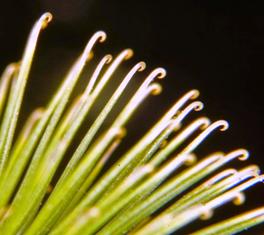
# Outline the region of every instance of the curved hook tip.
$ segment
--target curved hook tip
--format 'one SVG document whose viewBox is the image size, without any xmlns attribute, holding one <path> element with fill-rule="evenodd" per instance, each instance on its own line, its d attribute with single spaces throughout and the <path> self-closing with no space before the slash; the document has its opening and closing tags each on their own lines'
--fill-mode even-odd
<svg viewBox="0 0 264 235">
<path fill-rule="evenodd" d="M 134 54 L 133 50 L 129 48 L 127 49 L 123 52 L 127 54 L 126 55 L 124 58 L 126 60 L 130 59 Z"/>
<path fill-rule="evenodd" d="M 156 72 L 157 71 L 158 72 L 157 77 L 159 79 L 163 79 L 166 75 L 167 73 L 165 69 L 163 68 L 157 68 Z"/>
<path fill-rule="evenodd" d="M 155 83 L 151 84 L 149 88 L 151 89 L 151 94 L 154 95 L 159 95 L 162 91 L 162 86 L 158 83 Z"/>
<path fill-rule="evenodd" d="M 138 63 L 139 67 L 138 71 L 140 71 L 140 72 L 146 69 L 146 63 L 143 61 L 142 61 Z"/>
<path fill-rule="evenodd" d="M 49 12 L 44 13 L 40 18 L 41 23 L 42 21 L 42 29 L 46 28 L 48 24 L 52 19 L 53 17 L 51 13 Z"/>
<path fill-rule="evenodd" d="M 103 31 L 97 31 L 95 34 L 96 38 L 97 36 L 100 43 L 101 43 L 105 41 L 107 37 L 107 34 Z"/>
</svg>

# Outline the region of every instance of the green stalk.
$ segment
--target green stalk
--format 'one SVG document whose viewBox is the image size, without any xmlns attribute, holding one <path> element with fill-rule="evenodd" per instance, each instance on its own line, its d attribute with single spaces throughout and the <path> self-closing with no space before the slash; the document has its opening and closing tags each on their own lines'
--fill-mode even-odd
<svg viewBox="0 0 264 235">
<path fill-rule="evenodd" d="M 190 235 L 225 235 L 234 234 L 244 231 L 242 230 L 247 230 L 251 227 L 264 222 L 264 207 L 261 207 L 261 208 L 253 210 L 237 216 L 231 218 L 220 222 L 195 232 Z"/>
<path fill-rule="evenodd" d="M 6 99 L 9 89 L 11 82 L 12 79 L 17 71 L 18 67 L 18 64 L 14 63 L 10 64 L 9 64 L 4 71 L 0 79 L 0 118 L 2 117 L 2 113 L 4 108 Z"/>
<path fill-rule="evenodd" d="M 77 234 L 81 232 L 88 234 L 92 234 L 102 225 L 115 213 L 117 212 L 128 203 L 138 197 L 144 198 L 156 189 L 174 170 L 178 166 L 177 162 L 175 159 L 162 168 L 150 178 L 141 184 L 140 186 L 133 190 L 129 191 L 126 190 L 125 184 L 118 187 L 115 191 L 108 195 L 108 200 L 105 200 L 100 203 L 96 204 L 90 209 L 96 208 L 101 217 L 95 216 L 96 217 L 89 216 L 89 210 L 82 213 L 82 217 L 78 217 L 81 219 L 73 220 L 73 224 L 67 228 L 67 234 Z M 212 158 L 207 164 L 211 162 L 211 161 L 215 161 L 215 158 Z M 155 191 L 152 195 L 156 195 Z M 85 224 L 81 223 L 85 220 Z"/>
<path fill-rule="evenodd" d="M 121 141 L 120 139 L 116 139 L 113 143 L 108 149 L 100 160 L 96 165 L 90 174 L 80 188 L 73 197 L 67 206 L 64 210 L 62 216 L 61 214 L 61 218 L 64 217 L 70 213 L 79 202 L 80 200 L 85 194 L 89 188 L 95 181 L 95 180 L 100 173 L 108 159 L 109 159 L 116 148 L 117 148 Z"/>
<path fill-rule="evenodd" d="M 182 106 L 189 100 L 197 97 L 197 91 L 195 90 L 188 93 L 169 110 L 166 114 L 131 150 L 116 163 L 114 167 L 107 172 L 89 192 L 86 196 L 73 212 L 72 214 L 78 215 L 83 209 L 89 207 L 101 194 L 107 190 L 107 187 L 113 187 L 113 182 L 117 180 L 117 176 L 126 168 L 131 161 L 133 159 L 134 164 L 138 163 L 133 158 L 137 157 L 139 159 L 141 152 L 145 151 L 145 150 L 162 131 L 167 126 L 170 119 L 179 109 Z M 139 102 L 138 96 L 142 93 L 141 89 L 145 89 L 146 85 L 144 83 L 139 90 L 134 96 L 126 107 L 121 113 L 117 119 L 118 120 L 125 116 L 126 113 L 131 112 L 131 106 Z M 153 79 L 153 75 L 152 74 L 145 80 L 149 83 L 150 78 Z M 67 222 L 63 222 L 59 227 L 63 227 Z M 70 222 L 71 221 L 70 217 L 66 221 Z M 57 229 L 60 230 L 60 228 Z"/>
<path fill-rule="evenodd" d="M 237 151 L 223 158 L 219 154 L 206 159 L 197 164 L 193 167 L 184 171 L 178 175 L 177 175 L 157 189 L 156 191 L 147 198 L 141 201 L 130 210 L 123 213 L 113 224 L 109 224 L 109 232 L 111 235 L 111 231 L 115 231 L 115 234 L 120 234 L 125 233 L 135 226 L 139 221 L 152 214 L 156 210 L 163 206 L 166 203 L 190 187 L 194 184 L 208 175 L 229 161 L 238 156 L 242 156 L 239 154 L 244 154 L 243 152 Z M 210 162 L 216 160 L 216 162 Z"/>
<path fill-rule="evenodd" d="M 7 167 L 3 175 L 0 180 L 0 191 L 6 192 L 0 197 L 0 208 L 6 206 L 15 189 L 18 182 L 19 182 L 20 178 L 24 171 L 27 164 L 28 164 L 29 158 L 21 157 L 21 153 L 23 152 L 23 148 L 28 145 L 28 139 L 30 139 L 34 132 L 37 123 L 44 113 L 43 109 L 39 108 L 34 111 L 31 115 L 27 121 L 18 138 L 15 144 Z"/>
<path fill-rule="evenodd" d="M 230 201 L 235 201 L 233 202 L 239 205 L 244 202 L 244 196 L 242 192 L 250 187 L 255 184 L 263 180 L 264 176 L 258 176 L 256 179 L 249 180 L 219 196 L 215 198 L 204 204 L 199 204 L 194 206 L 189 209 L 185 210 L 184 212 L 180 213 L 173 214 L 173 213 L 166 214 L 158 221 L 154 224 L 146 225 L 134 234 L 140 235 L 156 234 L 154 235 L 162 234 L 169 234 L 176 231 L 194 220 L 200 217 L 206 219 L 210 218 L 212 214 L 213 209 L 217 208 Z M 242 224 L 234 227 L 233 226 L 233 230 L 243 229 L 250 224 L 246 223 L 242 226 Z M 263 209 L 261 213 L 263 217 Z"/>
<path fill-rule="evenodd" d="M 56 194 L 57 191 L 61 191 L 60 187 L 63 187 L 63 182 L 61 181 L 62 182 L 59 186 L 57 185 L 48 202 L 47 201 L 47 206 L 48 210 L 52 213 L 52 215 L 43 208 L 43 212 L 44 213 L 40 212 L 39 217 L 37 217 L 36 222 L 37 225 L 33 224 L 30 229 L 30 231 L 32 230 L 35 234 L 37 230 L 39 234 L 41 233 L 40 229 L 43 228 L 43 224 L 46 224 L 45 228 L 48 229 L 48 224 L 53 224 L 57 221 L 55 219 L 51 219 L 55 217 L 55 213 L 56 214 L 58 218 L 62 212 L 63 214 L 64 208 L 62 205 L 62 201 L 66 202 L 65 203 L 65 206 L 69 204 L 69 202 L 65 201 L 64 193 L 60 196 Z M 127 85 L 130 80 L 138 70 L 142 70 L 142 63 L 140 63 L 134 67 L 128 74 L 107 104 L 98 117 L 98 118 L 95 122 L 97 125 L 93 127 L 98 130 L 101 124 L 104 120 L 113 106 L 115 104 Z M 56 200 L 59 205 L 60 209 L 58 210 L 55 209 L 56 207 L 52 201 L 52 200 Z M 120 61 L 120 58 L 127 56 L 129 51 L 126 51 L 126 53 L 122 53 L 118 60 L 116 61 Z M 73 189 L 77 190 L 79 188 L 77 187 L 73 187 L 75 188 L 71 188 L 72 192 L 71 195 L 75 193 Z M 89 159 L 89 160 L 94 159 L 96 155 L 92 155 Z M 87 163 L 86 165 L 90 167 L 92 163 Z M 80 184 L 74 183 L 74 185 L 79 185 L 83 182 L 78 183 Z M 99 145 L 98 145 L 103 150 L 103 146 Z M 39 220 L 42 222 L 38 222 L 38 218 L 41 218 Z M 100 141 L 105 142 L 105 139 Z M 75 120 L 75 123 L 79 122 Z M 99 154 L 97 158 L 101 156 Z M 51 205 L 53 206 L 49 206 L 49 202 Z M 114 67 L 112 66 L 111 70 Z M 79 113 L 79 117 L 81 116 Z M 86 173 L 88 172 L 90 171 L 86 171 Z"/>
<path fill-rule="evenodd" d="M 43 183 L 42 190 L 38 191 L 34 191 L 35 182 L 35 177 L 38 173 L 38 167 L 41 162 L 43 154 L 51 136 L 52 135 L 63 112 L 72 91 L 74 86 L 76 83 L 83 68 L 87 61 L 87 59 L 93 46 L 99 38 L 103 42 L 105 38 L 105 34 L 99 31 L 89 42 L 86 47 L 83 54 L 77 61 L 68 75 L 66 79 L 71 81 L 71 86 L 66 87 L 65 91 L 62 97 L 58 106 L 54 112 L 45 131 L 42 136 L 34 155 L 26 176 L 11 206 L 10 211 L 5 218 L 4 222 L 0 225 L 0 229 L 1 229 L 7 234 L 12 234 L 16 232 L 19 228 L 22 223 L 26 224 L 30 223 L 40 204 L 46 190 L 47 189 L 43 190 L 48 179 Z"/>
<path fill-rule="evenodd" d="M 16 82 L 15 88 L 10 97 L 8 101 L 6 110 L 3 119 L 2 125 L 0 131 L 0 176 L 2 175 L 7 163 L 9 154 L 13 139 L 21 106 L 26 84 L 27 80 L 28 80 L 28 76 L 32 62 L 37 42 L 38 37 L 41 30 L 45 28 L 52 17 L 51 13 L 47 13 L 42 15 L 42 17 L 36 22 L 30 35 L 24 53 L 19 70 L 17 77 Z"/>
</svg>

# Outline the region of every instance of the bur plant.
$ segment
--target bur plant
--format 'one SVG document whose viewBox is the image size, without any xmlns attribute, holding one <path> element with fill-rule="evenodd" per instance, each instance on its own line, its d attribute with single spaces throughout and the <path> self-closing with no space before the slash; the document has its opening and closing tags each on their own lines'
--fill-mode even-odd
<svg viewBox="0 0 264 235">
<path fill-rule="evenodd" d="M 0 234 L 7 235 L 23 234 L 30 235 L 49 234 L 53 235 L 98 234 L 135 234 L 139 235 L 156 234 L 169 234 L 178 230 L 200 218 L 209 219 L 215 209 L 231 201 L 240 205 L 244 200 L 244 191 L 253 185 L 264 180 L 257 165 L 250 165 L 238 170 L 231 168 L 221 169 L 232 160 L 247 160 L 248 152 L 241 148 L 228 153 L 217 152 L 205 157 L 196 157 L 196 148 L 213 132 L 218 130 L 223 131 L 228 128 L 228 123 L 223 120 L 212 122 L 206 117 L 201 117 L 186 125 L 186 117 L 190 118 L 192 112 L 202 110 L 203 104 L 196 100 L 199 95 L 198 90 L 192 90 L 184 95 L 130 148 L 119 156 L 114 156 L 115 161 L 110 167 L 105 167 L 126 134 L 126 125 L 143 101 L 152 94 L 157 96 L 161 91 L 161 85 L 156 81 L 165 77 L 166 73 L 163 68 L 158 68 L 149 73 L 136 91 L 113 118 L 109 125 L 104 125 L 114 107 L 123 97 L 131 80 L 147 67 L 143 61 L 132 67 L 90 126 L 83 125 L 113 75 L 123 62 L 132 56 L 132 50 L 126 49 L 116 56 L 106 55 L 100 61 L 91 76 L 83 93 L 73 99 L 74 89 L 84 68 L 89 64 L 96 44 L 106 41 L 106 34 L 101 31 L 94 34 L 87 44 L 83 52 L 69 70 L 58 89 L 45 107 L 36 109 L 29 117 L 20 131 L 17 127 L 18 119 L 29 73 L 40 32 L 46 27 L 52 17 L 50 13 L 45 13 L 35 24 L 31 32 L 21 62 L 9 64 L 1 76 L 0 91 L 0 116 L 1 120 L 0 139 Z M 192 235 L 231 234 L 239 232 L 264 221 L 264 206 L 193 232 Z M 69 151 L 81 129 L 86 130 L 79 143 L 73 151 Z M 55 173 L 59 176 L 54 180 Z"/>
</svg>

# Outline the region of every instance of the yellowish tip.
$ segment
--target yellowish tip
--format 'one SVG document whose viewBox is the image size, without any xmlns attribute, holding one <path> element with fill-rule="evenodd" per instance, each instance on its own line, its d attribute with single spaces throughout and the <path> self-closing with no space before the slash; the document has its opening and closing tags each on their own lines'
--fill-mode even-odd
<svg viewBox="0 0 264 235">
<path fill-rule="evenodd" d="M 221 125 L 220 131 L 226 131 L 229 127 L 229 123 L 226 121 L 224 120 L 220 120 L 217 122 L 220 127 Z"/>
<path fill-rule="evenodd" d="M 126 60 L 130 59 L 134 54 L 133 50 L 129 48 L 124 51 L 126 54 L 127 55 L 123 58 Z"/>
<path fill-rule="evenodd" d="M 127 131 L 126 130 L 126 129 L 122 127 L 123 128 L 119 128 L 119 131 L 117 133 L 117 138 L 121 139 L 126 136 Z"/>
<path fill-rule="evenodd" d="M 244 194 L 240 192 L 240 193 L 237 194 L 233 200 L 233 203 L 238 206 L 243 204 L 245 201 L 245 195 Z"/>
<path fill-rule="evenodd" d="M 113 58 L 112 55 L 109 54 L 105 56 L 105 63 L 108 64 L 112 61 Z"/>
<path fill-rule="evenodd" d="M 96 36 L 101 44 L 103 42 L 106 40 L 107 36 L 105 32 L 103 31 L 97 31 L 94 36 Z"/>
<path fill-rule="evenodd" d="M 142 61 L 138 63 L 139 66 L 138 71 L 142 71 L 145 70 L 146 66 L 146 63 Z"/>
<path fill-rule="evenodd" d="M 51 13 L 47 12 L 48 13 L 44 13 L 41 17 L 40 20 L 42 23 L 42 29 L 45 29 L 50 21 L 51 21 L 53 17 Z"/>
<path fill-rule="evenodd" d="M 165 69 L 163 68 L 157 68 L 156 71 L 158 72 L 157 77 L 159 79 L 163 79 L 166 75 L 167 73 Z"/>
<path fill-rule="evenodd" d="M 155 83 L 151 84 L 149 88 L 151 89 L 151 94 L 154 95 L 159 95 L 162 91 L 162 86 L 158 83 Z"/>
<path fill-rule="evenodd" d="M 190 99 L 194 100 L 194 99 L 198 98 L 200 94 L 199 90 L 193 89 L 195 90 L 192 90 L 188 93 L 190 93 Z"/>
<path fill-rule="evenodd" d="M 202 220 L 206 220 L 210 219 L 213 215 L 213 210 L 209 209 L 207 209 L 200 215 L 200 219 Z"/>
</svg>

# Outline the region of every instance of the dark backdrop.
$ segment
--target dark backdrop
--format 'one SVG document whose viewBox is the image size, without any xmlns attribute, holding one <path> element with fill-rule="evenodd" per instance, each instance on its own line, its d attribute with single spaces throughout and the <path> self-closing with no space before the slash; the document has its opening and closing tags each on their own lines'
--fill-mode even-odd
<svg viewBox="0 0 264 235">
<path fill-rule="evenodd" d="M 164 66 L 168 72 L 168 76 L 163 83 L 164 91 L 160 98 L 155 98 L 154 104 L 147 104 L 143 109 L 151 116 L 155 116 L 157 110 L 163 110 L 173 101 L 186 91 L 192 88 L 198 88 L 202 94 L 201 98 L 206 106 L 204 113 L 213 119 L 226 118 L 231 124 L 230 130 L 201 148 L 201 152 L 207 152 L 215 150 L 222 150 L 226 151 L 238 147 L 245 147 L 250 150 L 253 162 L 264 168 L 263 153 L 263 135 L 264 131 L 263 118 L 263 58 L 264 36 L 263 31 L 264 25 L 263 8 L 255 1 L 239 1 L 244 3 L 238 3 L 234 1 L 194 1 L 189 0 L 181 1 L 151 1 L 143 0 L 139 1 L 73 0 L 56 1 L 52 0 L 24 1 L 1 1 L 0 28 L 0 68 L 3 69 L 6 64 L 20 58 L 27 35 L 34 21 L 45 11 L 51 11 L 54 16 L 54 20 L 49 27 L 41 36 L 40 44 L 37 54 L 38 61 L 33 66 L 33 74 L 28 88 L 30 94 L 26 96 L 26 110 L 30 110 L 31 106 L 45 103 L 46 98 L 59 82 L 60 76 L 81 50 L 92 33 L 100 29 L 106 31 L 109 37 L 106 48 L 115 53 L 125 47 L 135 48 L 136 57 L 133 62 L 144 59 L 151 69 L 157 66 Z M 248 193 L 249 197 L 246 207 L 263 204 L 263 190 L 258 187 Z M 261 234 L 261 228 L 259 227 L 247 234 Z M 137 120 L 144 119 L 141 125 L 148 125 L 146 117 L 141 115 Z M 137 132 L 137 127 L 130 132 Z M 234 207 L 230 210 L 241 210 Z"/>
</svg>

